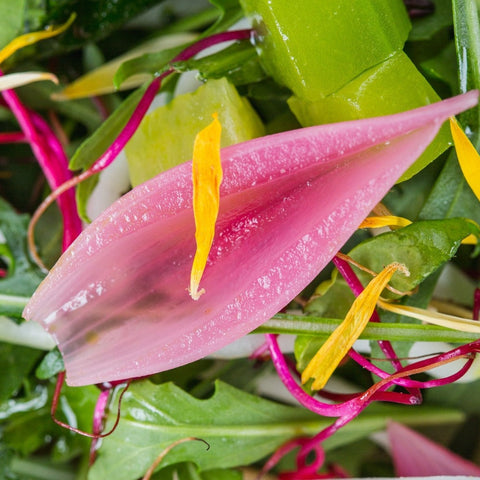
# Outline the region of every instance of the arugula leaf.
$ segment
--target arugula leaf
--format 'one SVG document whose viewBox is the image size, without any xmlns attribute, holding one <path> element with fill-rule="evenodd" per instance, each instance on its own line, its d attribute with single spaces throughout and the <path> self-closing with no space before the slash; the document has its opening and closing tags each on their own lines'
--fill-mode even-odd
<svg viewBox="0 0 480 480">
<path fill-rule="evenodd" d="M 28 256 L 26 242 L 26 232 L 28 224 L 28 217 L 14 212 L 7 202 L 0 198 L 0 257 L 8 268 L 7 276 L 0 279 L 0 314 L 13 317 L 20 318 L 26 302 L 33 293 L 45 275 Z"/>
<path fill-rule="evenodd" d="M 211 446 L 208 452 L 202 442 L 188 442 L 178 446 L 167 455 L 162 465 L 185 461 L 195 462 L 201 471 L 249 464 L 271 453 L 285 441 L 297 435 L 309 435 L 328 425 L 332 420 L 319 417 L 306 410 L 277 404 L 246 393 L 217 381 L 215 394 L 208 400 L 197 400 L 171 383 L 156 386 L 147 380 L 133 384 L 125 395 L 122 404 L 122 417 L 116 431 L 104 440 L 97 460 L 91 470 L 89 480 L 105 479 L 107 473 L 119 480 L 134 479 L 143 474 L 161 452 L 174 441 L 191 435 L 204 440 Z M 108 424 L 112 422 L 114 416 L 110 414 Z M 140 448 L 143 455 L 137 455 Z"/>
</svg>

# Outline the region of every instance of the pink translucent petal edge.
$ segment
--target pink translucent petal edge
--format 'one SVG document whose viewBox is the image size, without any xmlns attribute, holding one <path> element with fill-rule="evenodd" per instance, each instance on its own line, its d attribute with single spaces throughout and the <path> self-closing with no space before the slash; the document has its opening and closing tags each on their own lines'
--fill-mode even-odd
<svg viewBox="0 0 480 480">
<path fill-rule="evenodd" d="M 468 461 L 444 447 L 434 442 L 420 434 L 399 423 L 391 421 L 388 425 L 387 429 L 389 441 L 391 446 L 391 451 L 397 475 L 406 477 L 419 476 L 452 475 L 468 475 L 480 477 L 480 467 Z"/>
<path fill-rule="evenodd" d="M 182 164 L 135 188 L 108 209 L 86 229 L 62 257 L 31 299 L 24 312 L 25 318 L 36 320 L 54 336 L 64 357 L 69 385 L 80 385 L 147 375 L 199 359 L 251 331 L 278 311 L 306 286 L 342 246 L 370 210 L 423 151 L 446 119 L 476 104 L 478 92 L 470 93 L 412 111 L 386 117 L 307 128 L 257 139 L 221 150 L 224 179 L 221 188 L 221 206 L 214 244 L 201 285 L 208 292 L 196 302 L 191 300 L 186 289 L 195 248 L 192 205 L 191 163 Z"/>
</svg>

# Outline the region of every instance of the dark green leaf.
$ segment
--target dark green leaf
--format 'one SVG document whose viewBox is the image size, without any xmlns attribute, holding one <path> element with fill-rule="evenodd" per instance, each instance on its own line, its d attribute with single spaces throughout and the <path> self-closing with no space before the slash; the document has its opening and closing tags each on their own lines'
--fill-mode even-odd
<svg viewBox="0 0 480 480">
<path fill-rule="evenodd" d="M 439 219 L 457 217 L 464 217 L 469 218 L 480 224 L 480 203 L 471 190 L 463 176 L 457 160 L 455 154 L 452 152 L 447 161 L 419 215 L 419 219 Z"/>
<path fill-rule="evenodd" d="M 236 85 L 244 85 L 261 81 L 266 77 L 265 73 L 259 63 L 257 53 L 254 47 L 248 42 L 237 42 L 232 45 L 217 53 L 198 59 L 193 59 L 183 62 L 173 63 L 174 68 L 181 72 L 192 70 L 198 70 L 201 79 L 206 80 L 211 78 L 216 79 L 225 77 L 232 83 Z"/>
<path fill-rule="evenodd" d="M 441 30 L 449 27 L 453 24 L 451 0 L 433 0 L 435 7 L 434 12 L 421 18 L 417 18 L 412 21 L 412 29 L 407 40 L 412 41 L 427 40 L 432 38 L 437 33 Z"/>
<path fill-rule="evenodd" d="M 8 273 L 6 277 L 0 279 L 0 314 L 20 318 L 26 302 L 44 277 L 43 273 L 29 257 L 26 244 L 26 231 L 29 221 L 27 215 L 19 215 L 0 197 L 0 257 L 8 267 Z"/>
<path fill-rule="evenodd" d="M 48 353 L 47 353 L 40 364 L 36 370 L 36 377 L 42 380 L 50 378 L 55 375 L 65 370 L 63 359 L 59 350 L 56 348 Z"/>
<path fill-rule="evenodd" d="M 454 256 L 462 240 L 470 234 L 479 234 L 478 228 L 474 223 L 462 218 L 454 218 L 443 220 L 419 221 L 398 230 L 382 234 L 365 241 L 353 249 L 349 254 L 354 260 L 376 272 L 380 272 L 384 266 L 393 262 L 405 264 L 411 274 L 408 276 L 395 274 L 390 284 L 401 291 L 408 291 L 413 289 L 432 273 Z M 358 275 L 368 281 L 368 276 L 362 272 L 357 271 Z"/>
<path fill-rule="evenodd" d="M 455 34 L 455 42 L 457 53 L 457 57 L 460 91 L 463 93 L 469 90 L 480 88 L 480 27 L 477 2 L 474 0 L 453 0 L 452 4 Z M 480 123 L 480 108 L 477 104 L 477 106 L 463 113 L 459 117 L 463 126 L 466 130 L 467 135 L 471 136 L 474 135 L 473 141 L 476 142 L 480 141 L 479 131 Z"/>
<path fill-rule="evenodd" d="M 147 53 L 124 62 L 119 68 L 115 74 L 113 81 L 115 88 L 119 88 L 125 80 L 134 75 L 144 73 L 149 73 L 153 76 L 157 76 L 163 73 L 170 68 L 169 62 L 185 48 L 190 44 L 185 44 L 177 47 L 174 47 L 153 53 Z"/>
<path fill-rule="evenodd" d="M 14 345 L 7 343 L 0 342 L 0 370 L 2 373 L 2 382 L 0 382 L 0 403 L 4 402 L 14 394 L 20 388 L 25 377 L 26 377 L 42 354 L 42 352 L 38 350 L 22 346 Z"/>
<path fill-rule="evenodd" d="M 231 26 L 242 18 L 243 12 L 239 4 L 239 0 L 209 0 L 211 4 L 215 6 L 220 12 L 219 17 L 215 23 L 206 31 L 204 35 L 206 36 L 210 35 L 227 30 Z"/>
</svg>

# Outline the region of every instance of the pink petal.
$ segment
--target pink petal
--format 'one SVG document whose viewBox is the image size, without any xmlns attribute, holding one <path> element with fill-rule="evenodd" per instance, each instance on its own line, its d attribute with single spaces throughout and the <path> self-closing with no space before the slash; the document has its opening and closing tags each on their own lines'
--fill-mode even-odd
<svg viewBox="0 0 480 480">
<path fill-rule="evenodd" d="M 374 206 L 431 141 L 445 119 L 476 104 L 478 93 L 471 93 L 413 111 L 386 117 L 302 129 L 253 140 L 223 149 L 222 156 L 224 174 L 216 236 L 202 281 L 206 293 L 197 301 L 190 300 L 187 289 L 195 247 L 192 202 L 191 163 L 182 164 L 137 187 L 114 204 L 86 229 L 59 261 L 34 295 L 24 312 L 25 317 L 40 322 L 55 338 L 64 357 L 69 385 L 81 385 L 147 375 L 197 360 L 253 330 L 277 312 L 306 286 L 324 267 Z"/>
<path fill-rule="evenodd" d="M 392 455 L 395 467 L 396 475 L 401 476 L 410 477 L 414 476 L 457 475 L 469 475 L 478 477 L 480 474 L 480 467 L 449 451 L 449 450 L 401 424 L 394 422 L 389 422 L 387 430 L 392 450 Z"/>
</svg>

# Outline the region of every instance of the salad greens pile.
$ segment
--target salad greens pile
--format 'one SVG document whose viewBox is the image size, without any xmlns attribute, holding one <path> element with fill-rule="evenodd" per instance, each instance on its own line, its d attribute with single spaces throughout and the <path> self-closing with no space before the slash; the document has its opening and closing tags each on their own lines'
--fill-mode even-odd
<svg viewBox="0 0 480 480">
<path fill-rule="evenodd" d="M 222 147 L 302 127 L 388 115 L 424 106 L 480 87 L 480 4 L 472 0 L 369 0 L 307 1 L 298 13 L 289 1 L 239 0 L 182 1 L 156 0 L 0 0 L 0 79 L 15 81 L 14 73 L 43 72 L 56 75 L 17 87 L 0 85 L 0 423 L 0 478 L 13 480 L 134 479 L 236 480 L 252 478 L 261 473 L 283 479 L 393 476 L 400 473 L 373 434 L 385 430 L 390 419 L 418 429 L 472 463 L 480 462 L 479 420 L 480 368 L 477 360 L 479 328 L 464 318 L 478 320 L 480 307 L 478 242 L 480 214 L 478 167 L 470 165 L 470 175 L 461 170 L 448 125 L 442 127 L 432 143 L 375 208 L 369 221 L 356 231 L 334 259 L 303 292 L 245 339 L 245 345 L 146 377 L 78 387 L 62 386 L 65 362 L 53 339 L 36 324 L 23 321 L 24 308 L 50 269 L 83 227 L 125 191 L 191 158 L 195 138 L 217 112 L 222 126 Z M 319 364 L 317 353 L 352 310 L 358 312 L 354 299 L 385 266 L 405 264 L 410 276 L 395 275 L 375 312 L 348 356 L 339 364 L 325 389 L 318 391 L 309 374 L 301 388 L 293 379 Z M 480 148 L 480 109 L 477 105 L 457 118 L 473 145 Z M 72 187 L 39 215 L 34 226 L 29 220 L 48 194 L 66 182 Z M 421 322 L 449 316 L 449 328 Z M 337 405 L 318 407 L 321 396 Z M 469 331 L 455 326 L 473 325 Z M 92 439 L 80 433 L 93 432 Z"/>
</svg>

